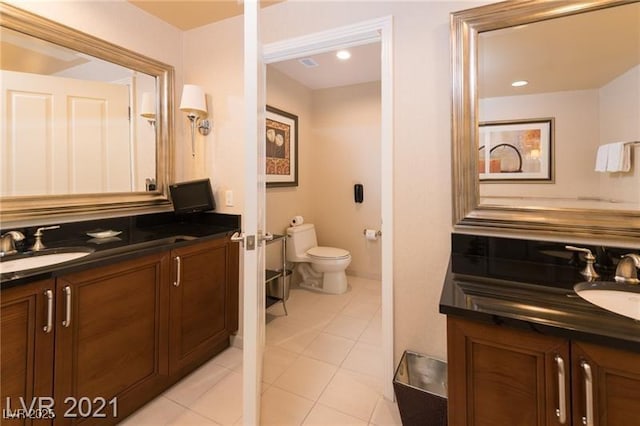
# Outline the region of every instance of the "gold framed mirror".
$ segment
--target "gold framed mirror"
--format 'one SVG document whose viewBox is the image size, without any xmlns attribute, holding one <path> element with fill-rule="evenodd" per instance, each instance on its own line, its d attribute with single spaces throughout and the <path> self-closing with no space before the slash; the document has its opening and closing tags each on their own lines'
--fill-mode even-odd
<svg viewBox="0 0 640 426">
<path fill-rule="evenodd" d="M 2 34 L 2 121 L 0 178 L 3 182 L 0 194 L 0 218 L 3 223 L 25 223 L 54 218 L 62 220 L 67 217 L 131 214 L 137 212 L 166 210 L 170 208 L 168 185 L 173 175 L 173 67 L 129 50 L 4 3 L 0 3 L 0 30 Z"/>
<path fill-rule="evenodd" d="M 457 12 L 451 15 L 452 80 L 452 142 L 453 220 L 456 231 L 503 233 L 560 238 L 603 239 L 638 244 L 640 232 L 640 142 L 640 20 L 640 2 L 606 0 L 571 2 L 532 1 L 503 2 Z M 486 123 L 501 124 L 504 140 L 495 140 L 494 144 L 504 146 L 513 125 L 542 118 L 552 119 L 554 123 L 546 153 L 536 144 L 519 159 L 535 165 L 542 151 L 552 168 L 552 178 L 540 182 L 514 179 L 516 169 L 508 170 L 510 179 L 500 180 L 500 167 L 496 168 L 492 181 L 478 178 L 494 172 L 488 149 L 484 149 L 485 140 L 478 128 Z M 594 168 L 600 146 L 622 141 L 631 160 L 630 171 L 603 172 Z M 585 82 L 591 77 L 588 69 L 603 70 L 619 58 L 606 55 L 615 55 L 633 61 L 622 64 L 603 80 Z M 497 79 L 532 79 L 527 91 L 512 93 L 510 88 L 495 89 L 503 83 Z M 624 99 L 624 107 L 616 104 L 612 112 L 601 105 L 610 98 Z M 603 35 L 611 32 L 623 37 L 622 41 L 604 41 Z M 599 99 L 600 105 L 583 103 L 584 98 Z M 612 18 L 618 27 L 610 31 L 607 26 Z M 634 84 L 620 92 L 621 82 Z M 581 59 L 577 52 L 592 54 Z M 541 83 L 553 76 L 547 87 Z M 564 69 L 558 68 L 560 62 L 566 62 Z M 570 71 L 566 78 L 559 78 Z"/>
</svg>

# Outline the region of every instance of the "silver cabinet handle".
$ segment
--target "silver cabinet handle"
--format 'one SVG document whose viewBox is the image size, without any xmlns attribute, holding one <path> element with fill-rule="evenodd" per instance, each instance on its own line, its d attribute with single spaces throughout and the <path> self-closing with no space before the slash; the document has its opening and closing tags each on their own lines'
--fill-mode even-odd
<svg viewBox="0 0 640 426">
<path fill-rule="evenodd" d="M 66 286 L 62 289 L 65 294 L 65 320 L 63 320 L 62 325 L 66 328 L 70 326 L 71 322 L 71 302 L 72 304 L 71 295 L 71 288 L 70 286 Z"/>
<path fill-rule="evenodd" d="M 47 305 L 46 324 L 43 328 L 44 333 L 50 333 L 52 329 L 53 325 L 53 290 L 48 289 L 43 293 L 47 299 Z"/>
<path fill-rule="evenodd" d="M 582 417 L 582 421 L 583 425 L 588 426 L 594 426 L 594 420 L 593 393 L 593 381 L 592 370 L 590 366 L 587 362 L 583 360 L 580 365 L 584 372 L 585 380 L 585 387 L 586 415 Z"/>
<path fill-rule="evenodd" d="M 175 257 L 176 267 L 176 279 L 173 284 L 175 287 L 179 287 L 181 282 L 181 258 L 178 256 Z"/>
<path fill-rule="evenodd" d="M 557 365 L 558 375 L 558 398 L 559 400 L 558 407 L 556 410 L 556 415 L 558 418 L 560 424 L 565 424 L 566 420 L 566 400 L 565 377 L 565 365 L 564 361 L 562 357 L 557 354 L 554 359 Z"/>
</svg>

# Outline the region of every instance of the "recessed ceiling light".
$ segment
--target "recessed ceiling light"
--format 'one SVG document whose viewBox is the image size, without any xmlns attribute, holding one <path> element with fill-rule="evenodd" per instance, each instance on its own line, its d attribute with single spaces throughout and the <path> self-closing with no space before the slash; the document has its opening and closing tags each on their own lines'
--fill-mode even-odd
<svg viewBox="0 0 640 426">
<path fill-rule="evenodd" d="M 336 53 L 336 57 L 341 60 L 346 60 L 350 58 L 351 57 L 351 53 L 349 51 L 345 50 L 341 50 Z"/>
<path fill-rule="evenodd" d="M 515 87 L 520 87 L 528 85 L 528 81 L 524 80 L 519 80 L 511 83 L 512 86 Z"/>
</svg>

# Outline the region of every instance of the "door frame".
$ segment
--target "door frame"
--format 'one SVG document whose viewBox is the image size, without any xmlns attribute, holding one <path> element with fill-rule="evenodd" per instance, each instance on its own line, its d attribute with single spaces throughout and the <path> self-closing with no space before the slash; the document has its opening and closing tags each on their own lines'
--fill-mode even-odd
<svg viewBox="0 0 640 426">
<path fill-rule="evenodd" d="M 265 65 L 309 55 L 376 42 L 381 43 L 381 220 L 381 264 L 382 338 L 383 368 L 383 393 L 386 399 L 393 401 L 394 397 L 392 378 L 394 373 L 394 350 L 393 253 L 393 118 L 394 114 L 393 89 L 393 16 L 387 16 L 379 18 L 267 44 L 262 45 L 262 60 Z M 263 80 L 262 85 L 267 85 Z"/>
</svg>

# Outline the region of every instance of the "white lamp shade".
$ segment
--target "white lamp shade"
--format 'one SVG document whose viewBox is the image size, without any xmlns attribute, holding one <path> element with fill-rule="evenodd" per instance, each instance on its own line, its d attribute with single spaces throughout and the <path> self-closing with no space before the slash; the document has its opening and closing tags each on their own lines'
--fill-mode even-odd
<svg viewBox="0 0 640 426">
<path fill-rule="evenodd" d="M 189 113 L 194 113 L 198 115 L 206 115 L 207 113 L 206 98 L 203 90 L 200 86 L 188 84 L 184 84 L 183 89 L 180 106 L 180 110 Z"/>
<path fill-rule="evenodd" d="M 155 98 L 153 92 L 144 92 L 142 95 L 142 99 L 140 113 L 141 116 L 148 119 L 155 119 L 156 115 L 155 106 Z"/>
</svg>

